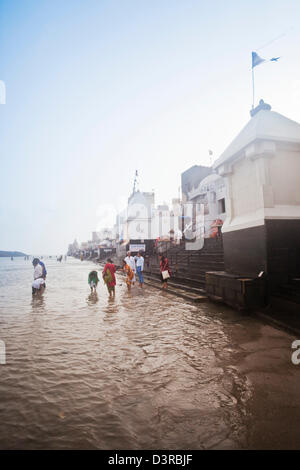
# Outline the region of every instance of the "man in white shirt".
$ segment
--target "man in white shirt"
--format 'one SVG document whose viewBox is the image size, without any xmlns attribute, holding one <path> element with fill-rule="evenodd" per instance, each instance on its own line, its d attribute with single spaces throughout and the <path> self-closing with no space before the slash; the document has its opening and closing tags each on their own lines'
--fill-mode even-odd
<svg viewBox="0 0 300 470">
<path fill-rule="evenodd" d="M 34 264 L 34 280 L 38 279 L 43 277 L 43 270 L 41 265 L 38 262 Z"/>
<path fill-rule="evenodd" d="M 132 281 L 133 286 L 136 280 L 135 273 L 136 275 L 136 267 L 135 260 L 133 256 L 131 256 L 131 252 L 129 250 L 125 259 L 126 264 L 130 266 L 130 267 L 133 271 L 134 272 L 134 276 L 132 280 Z"/>
<path fill-rule="evenodd" d="M 136 265 L 136 269 L 139 279 L 139 285 L 142 289 L 144 281 L 142 273 L 144 268 L 144 259 L 140 252 L 138 252 L 138 254 L 136 258 L 135 257 Z"/>
<path fill-rule="evenodd" d="M 43 267 L 40 263 L 39 259 L 35 258 L 32 263 L 34 267 L 34 280 L 32 284 L 32 293 L 34 294 L 41 289 L 41 287 L 45 288 L 44 272 Z"/>
</svg>

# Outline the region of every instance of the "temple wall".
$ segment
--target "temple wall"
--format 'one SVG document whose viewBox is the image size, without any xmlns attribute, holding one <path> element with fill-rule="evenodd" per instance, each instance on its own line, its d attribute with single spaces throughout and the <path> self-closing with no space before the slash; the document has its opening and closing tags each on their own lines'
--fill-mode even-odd
<svg viewBox="0 0 300 470">
<path fill-rule="evenodd" d="M 271 158 L 269 161 L 269 167 L 270 179 L 272 183 L 273 195 L 275 205 L 300 205 L 300 186 L 299 182 L 300 168 L 300 152 L 282 149 L 277 149 L 276 158 Z"/>
<path fill-rule="evenodd" d="M 233 172 L 231 176 L 231 184 L 232 198 L 234 202 L 233 209 L 233 217 L 242 216 L 250 212 L 253 212 L 257 210 L 261 207 L 262 203 L 260 196 L 259 183 L 257 176 L 257 174 L 255 162 L 244 158 L 236 163 L 233 168 Z"/>
<path fill-rule="evenodd" d="M 224 262 L 226 272 L 237 274 L 244 276 L 251 276 L 256 277 L 262 271 L 266 271 L 267 267 L 266 226 L 261 224 L 260 226 L 223 233 Z"/>
<path fill-rule="evenodd" d="M 267 268 L 271 285 L 276 288 L 277 285 L 287 284 L 291 279 L 300 277 L 300 219 L 278 220 L 266 220 L 267 259 Z"/>
</svg>

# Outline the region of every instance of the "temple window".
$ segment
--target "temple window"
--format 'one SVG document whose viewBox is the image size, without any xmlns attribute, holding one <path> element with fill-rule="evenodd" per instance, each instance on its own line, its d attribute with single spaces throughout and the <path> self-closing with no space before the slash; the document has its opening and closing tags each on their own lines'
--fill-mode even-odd
<svg viewBox="0 0 300 470">
<path fill-rule="evenodd" d="M 226 212 L 225 203 L 225 198 L 221 198 L 223 199 L 218 200 L 218 212 L 220 213 L 224 213 Z"/>
</svg>

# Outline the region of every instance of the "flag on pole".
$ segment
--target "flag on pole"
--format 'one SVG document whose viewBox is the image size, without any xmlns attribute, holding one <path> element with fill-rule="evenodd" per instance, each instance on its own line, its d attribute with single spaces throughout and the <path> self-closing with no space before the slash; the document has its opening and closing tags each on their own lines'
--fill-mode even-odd
<svg viewBox="0 0 300 470">
<path fill-rule="evenodd" d="M 256 52 L 252 52 L 252 69 L 262 63 L 265 62 L 265 59 L 261 58 Z"/>
<path fill-rule="evenodd" d="M 254 77 L 254 68 L 262 63 L 267 61 L 272 62 L 279 62 L 277 61 L 281 58 L 279 57 L 273 57 L 270 59 L 266 59 L 262 58 L 254 51 L 252 51 L 252 87 L 253 93 L 252 110 L 254 109 L 255 97 Z"/>
<path fill-rule="evenodd" d="M 268 61 L 276 62 L 281 58 L 279 57 L 274 57 L 270 59 L 264 59 L 259 56 L 256 52 L 252 52 L 252 69 L 262 63 Z"/>
</svg>

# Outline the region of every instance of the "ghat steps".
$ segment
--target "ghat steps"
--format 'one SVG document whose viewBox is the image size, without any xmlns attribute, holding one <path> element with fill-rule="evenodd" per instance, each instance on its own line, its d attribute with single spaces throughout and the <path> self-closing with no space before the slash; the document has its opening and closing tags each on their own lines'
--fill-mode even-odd
<svg viewBox="0 0 300 470">
<path fill-rule="evenodd" d="M 168 259 L 172 274 L 169 284 L 175 284 L 192 288 L 204 289 L 205 285 L 205 273 L 208 271 L 224 271 L 224 266 L 223 249 L 221 240 L 214 240 L 206 239 L 204 246 L 201 250 L 185 250 L 184 244 L 178 247 L 172 247 L 164 251 L 164 254 Z M 154 255 L 150 256 L 145 265 L 145 272 L 154 277 L 160 277 L 160 270 L 158 253 Z"/>
</svg>

